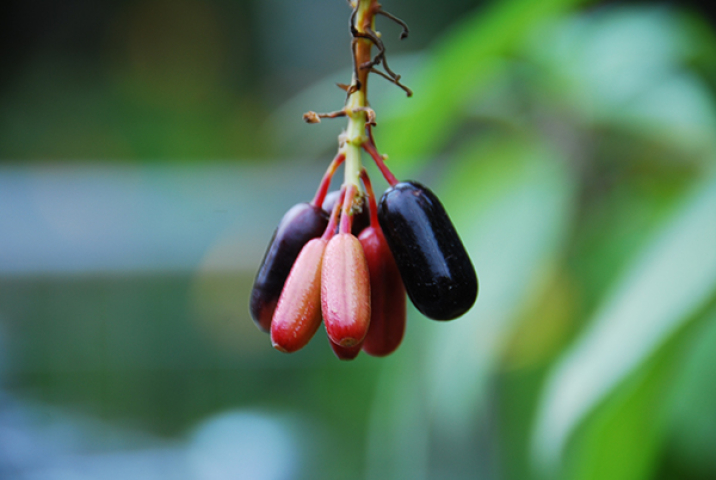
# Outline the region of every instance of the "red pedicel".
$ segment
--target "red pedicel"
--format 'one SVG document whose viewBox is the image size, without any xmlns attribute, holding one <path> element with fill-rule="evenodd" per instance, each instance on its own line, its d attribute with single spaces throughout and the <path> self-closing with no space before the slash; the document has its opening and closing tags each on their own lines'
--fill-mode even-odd
<svg viewBox="0 0 716 480">
<path fill-rule="evenodd" d="M 368 201 L 364 198 L 360 200 L 360 210 L 356 212 L 352 215 L 352 222 L 351 233 L 357 237 L 362 231 L 370 225 L 370 217 L 368 205 Z M 327 212 L 331 212 L 339 198 L 340 191 L 334 191 L 327 194 L 323 203 L 323 209 Z"/>
<path fill-rule="evenodd" d="M 371 316 L 369 329 L 364 341 L 363 350 L 371 356 L 385 356 L 396 350 L 400 344 L 404 335 L 406 323 L 406 293 L 399 271 L 380 228 L 370 227 L 365 229 L 358 238 L 363 248 L 369 271 L 371 291 Z"/>
<path fill-rule="evenodd" d="M 311 240 L 303 247 L 290 272 L 278 302 L 271 324 L 271 340 L 274 348 L 287 353 L 295 352 L 305 346 L 310 340 L 320 325 L 321 321 L 321 285 L 322 257 L 327 244 L 326 240 L 322 238 L 316 238 Z"/>
<path fill-rule="evenodd" d="M 328 242 L 324 254 L 321 277 L 321 308 L 327 333 L 331 341 L 343 347 L 351 347 L 360 343 L 366 335 L 370 320 L 370 282 L 368 268 L 361 244 L 356 237 L 348 233 L 338 233 Z"/>
</svg>

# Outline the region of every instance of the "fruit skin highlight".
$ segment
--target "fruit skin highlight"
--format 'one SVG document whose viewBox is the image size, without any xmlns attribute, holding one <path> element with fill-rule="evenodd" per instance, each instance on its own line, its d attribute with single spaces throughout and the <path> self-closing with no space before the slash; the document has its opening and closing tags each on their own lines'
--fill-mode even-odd
<svg viewBox="0 0 716 480">
<path fill-rule="evenodd" d="M 389 188 L 382 196 L 378 209 L 379 222 L 399 270 L 408 295 L 418 310 L 426 316 L 435 320 L 450 320 L 461 316 L 471 308 L 477 298 L 478 284 L 476 273 L 468 255 L 453 225 L 439 200 L 428 188 L 416 182 L 400 182 Z"/>
<path fill-rule="evenodd" d="M 403 339 L 406 323 L 406 292 L 399 271 L 383 234 L 379 227 L 369 226 L 360 234 L 359 240 L 363 248 L 369 271 L 371 291 L 371 318 L 368 332 L 363 342 L 363 350 L 371 356 L 385 356 L 396 350 Z"/>
<path fill-rule="evenodd" d="M 270 331 L 271 322 L 279 298 L 289 273 L 301 250 L 308 241 L 322 235 L 328 223 L 328 214 L 319 207 L 309 203 L 300 203 L 291 208 L 284 216 L 276 229 L 270 242 L 255 279 L 250 298 L 250 310 L 252 317 L 259 328 L 266 332 Z"/>
<path fill-rule="evenodd" d="M 352 347 L 362 342 L 368 330 L 371 315 L 370 292 L 370 280 L 367 263 L 360 243 L 356 237 L 348 233 L 339 233 L 329 241 L 324 254 L 321 278 L 321 308 L 328 338 L 334 343 L 342 347 Z"/>
<path fill-rule="evenodd" d="M 304 347 L 311 339 L 321 324 L 321 280 L 322 260 L 327 241 L 321 237 L 309 241 L 302 249 L 291 270 L 277 304 L 271 324 L 271 339 L 273 347 L 285 353 L 292 353 Z"/>
</svg>

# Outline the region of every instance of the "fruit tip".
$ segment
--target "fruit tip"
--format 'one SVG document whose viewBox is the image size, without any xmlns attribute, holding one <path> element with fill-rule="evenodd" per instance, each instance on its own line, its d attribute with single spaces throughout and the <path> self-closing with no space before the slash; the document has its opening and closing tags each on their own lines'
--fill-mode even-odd
<svg viewBox="0 0 716 480">
<path fill-rule="evenodd" d="M 272 344 L 273 348 L 283 353 L 291 353 L 280 345 L 272 340 Z"/>
</svg>

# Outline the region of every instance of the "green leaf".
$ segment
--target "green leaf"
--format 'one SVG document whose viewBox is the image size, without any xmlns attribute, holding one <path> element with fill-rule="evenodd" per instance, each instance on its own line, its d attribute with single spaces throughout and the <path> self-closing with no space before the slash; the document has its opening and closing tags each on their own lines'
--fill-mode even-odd
<svg viewBox="0 0 716 480">
<path fill-rule="evenodd" d="M 607 399 L 596 409 L 578 430 L 568 448 L 565 478 L 580 480 L 604 479 L 615 480 L 635 480 L 653 478 L 660 450 L 663 446 L 668 426 L 668 417 L 674 398 L 674 386 L 684 370 L 685 362 L 683 358 L 703 330 L 703 323 L 716 321 L 716 312 L 712 309 L 705 314 L 696 315 L 693 321 L 686 322 L 646 361 L 611 393 Z"/>
<path fill-rule="evenodd" d="M 550 95 L 549 102 L 553 105 L 566 105 L 581 118 L 582 123 L 601 125 L 611 124 L 626 132 L 632 131 L 699 155 L 714 148 L 713 132 L 716 127 L 716 114 L 711 101 L 712 95 L 704 79 L 691 69 L 684 69 L 684 62 L 698 49 L 689 39 L 689 25 L 671 10 L 655 7 L 633 7 L 629 8 L 607 8 L 593 14 L 576 16 L 535 29 L 531 36 L 535 40 L 526 42 L 525 54 L 540 65 L 540 76 L 546 77 L 535 81 Z"/>
<path fill-rule="evenodd" d="M 536 140 L 507 137 L 478 142 L 466 149 L 461 164 L 452 173 L 447 183 L 448 189 L 442 198 L 475 265 L 482 288 L 475 306 L 464 316 L 446 328 L 442 325 L 431 326 L 428 355 L 430 359 L 428 377 L 439 427 L 448 431 L 459 431 L 471 427 L 465 420 L 477 414 L 486 379 L 512 326 L 512 321 L 524 302 L 537 288 L 559 254 L 564 243 L 572 209 L 575 187 L 569 171 L 558 154 Z"/>
<path fill-rule="evenodd" d="M 699 335 L 690 346 L 685 367 L 680 370 L 678 379 L 671 388 L 675 397 L 674 404 L 669 417 L 669 446 L 673 464 L 685 466 L 692 471 L 716 471 L 716 459 L 713 454 L 713 449 L 716 442 L 716 382 L 703 380 L 713 378 L 713 369 L 716 364 L 716 313 L 714 313 L 709 324 L 699 331 Z"/>
<path fill-rule="evenodd" d="M 574 202 L 574 180 L 559 155 L 549 149 L 538 140 L 507 137 L 480 140 L 464 149 L 457 164 L 443 184 L 430 186 L 443 202 L 476 268 L 481 287 L 475 306 L 463 317 L 448 323 L 431 321 L 419 315 L 410 318 L 405 347 L 398 354 L 398 363 L 392 363 L 376 404 L 374 415 L 384 420 L 371 430 L 371 443 L 375 445 L 376 471 L 399 471 L 388 464 L 409 464 L 415 469 L 415 458 L 430 458 L 426 436 L 440 439 L 439 443 L 454 456 L 473 458 L 474 452 L 464 451 L 473 445 L 464 439 L 473 432 L 478 419 L 485 413 L 484 403 L 487 381 L 497 360 L 502 342 L 512 327 L 512 319 L 558 256 L 564 243 Z M 397 446 L 396 425 L 408 425 L 405 415 L 411 415 L 412 429 L 401 437 Z M 413 478 L 421 472 L 411 471 L 401 478 Z"/>
<path fill-rule="evenodd" d="M 570 8 L 583 2 L 583 0 L 515 0 L 507 2 L 496 2 L 486 11 L 478 11 L 461 24 L 452 28 L 450 34 L 432 53 L 422 73 L 418 72 L 416 79 L 404 77 L 403 81 L 414 89 L 415 95 L 409 100 L 402 99 L 388 110 L 400 111 L 401 115 L 384 120 L 379 117 L 379 127 L 376 131 L 376 138 L 382 151 L 389 153 L 397 161 L 410 161 L 411 165 L 434 154 L 453 132 L 461 118 L 460 113 L 466 100 L 485 87 L 493 76 L 501 67 L 499 57 L 518 44 L 535 25 Z"/>
<path fill-rule="evenodd" d="M 566 446 L 575 431 L 591 413 L 629 374 L 637 369 L 707 303 L 716 287 L 716 177 L 712 176 L 692 192 L 681 208 L 641 253 L 596 313 L 589 327 L 556 365 L 547 380 L 537 417 L 532 445 L 535 461 L 548 471 L 559 466 Z"/>
</svg>

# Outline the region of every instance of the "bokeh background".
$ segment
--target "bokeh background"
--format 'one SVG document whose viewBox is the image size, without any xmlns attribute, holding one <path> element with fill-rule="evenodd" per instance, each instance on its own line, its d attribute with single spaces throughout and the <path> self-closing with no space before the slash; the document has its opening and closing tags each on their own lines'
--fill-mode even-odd
<svg viewBox="0 0 716 480">
<path fill-rule="evenodd" d="M 716 35 L 707 2 L 472 1 L 384 0 L 384 7 L 410 24 L 411 38 L 398 42 L 399 27 L 379 18 L 391 65 L 415 92 L 413 99 L 376 76 L 369 90 L 377 116 L 376 141 L 397 176 L 428 183 L 445 204 L 475 264 L 482 285 L 478 302 L 466 316 L 449 323 L 431 322 L 411 309 L 403 346 L 390 357 L 336 360 L 322 332 L 299 354 L 281 355 L 249 319 L 247 302 L 254 275 L 275 225 L 290 205 L 310 199 L 334 151 L 343 120 L 305 125 L 301 113 L 340 109 L 345 95 L 333 84 L 350 81 L 349 9 L 343 0 L 147 1 L 5 1 L 0 19 L 0 478 L 11 480 L 159 479 L 184 480 L 255 479 L 716 479 Z M 372 169 L 376 189 L 387 186 Z"/>
</svg>

